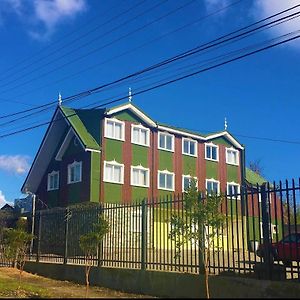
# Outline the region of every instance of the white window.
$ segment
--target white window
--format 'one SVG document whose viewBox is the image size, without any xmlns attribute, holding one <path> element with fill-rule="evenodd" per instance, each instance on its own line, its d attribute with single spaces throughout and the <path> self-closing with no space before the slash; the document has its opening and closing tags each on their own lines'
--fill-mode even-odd
<svg viewBox="0 0 300 300">
<path fill-rule="evenodd" d="M 168 133 L 158 132 L 158 149 L 166 150 L 169 151 L 174 152 L 174 135 Z"/>
<path fill-rule="evenodd" d="M 48 174 L 48 179 L 47 190 L 49 191 L 53 190 L 57 190 L 59 187 L 59 172 L 57 171 L 52 171 L 52 172 Z"/>
<path fill-rule="evenodd" d="M 120 164 L 115 161 L 109 161 L 111 162 L 104 161 L 104 176 L 103 174 L 104 179 L 103 180 L 107 182 L 123 184 L 124 182 L 124 165 L 122 164 Z"/>
<path fill-rule="evenodd" d="M 239 165 L 239 151 L 233 148 L 226 148 L 226 163 L 235 165 Z"/>
<path fill-rule="evenodd" d="M 197 177 L 191 177 L 193 176 L 187 175 L 182 175 L 182 191 L 185 191 L 190 187 L 191 183 L 191 179 L 194 178 L 196 181 L 196 187 L 198 186 L 198 182 Z"/>
<path fill-rule="evenodd" d="M 149 187 L 149 169 L 141 166 L 131 166 L 131 185 L 145 187 Z"/>
<path fill-rule="evenodd" d="M 78 162 L 74 161 L 73 163 L 68 165 L 68 184 L 79 182 L 81 182 L 82 178 L 82 162 Z"/>
<path fill-rule="evenodd" d="M 214 143 L 208 143 L 210 144 L 205 144 L 205 159 L 209 160 L 218 161 L 219 159 L 218 150 L 219 150 L 217 145 L 212 144 Z"/>
<path fill-rule="evenodd" d="M 230 198 L 236 199 L 240 199 L 240 185 L 234 182 L 228 182 L 227 185 L 227 197 Z"/>
<path fill-rule="evenodd" d="M 109 119 L 105 118 L 105 137 L 115 139 L 124 141 L 125 139 L 125 123 L 116 119 Z"/>
<path fill-rule="evenodd" d="M 219 194 L 220 190 L 220 185 L 219 181 L 218 181 L 214 179 L 206 179 L 206 190 L 209 196 L 210 195 L 215 194 Z"/>
<path fill-rule="evenodd" d="M 150 129 L 147 128 L 141 125 L 133 125 L 132 123 L 131 130 L 131 142 L 135 144 L 146 146 L 149 146 L 150 144 Z"/>
<path fill-rule="evenodd" d="M 174 191 L 175 176 L 174 173 L 168 172 L 170 171 L 164 170 L 166 171 L 158 171 L 158 188 L 160 189 Z"/>
<path fill-rule="evenodd" d="M 188 155 L 195 156 L 196 158 L 197 154 L 197 142 L 193 140 L 185 138 L 183 138 L 182 141 L 182 153 Z"/>
</svg>

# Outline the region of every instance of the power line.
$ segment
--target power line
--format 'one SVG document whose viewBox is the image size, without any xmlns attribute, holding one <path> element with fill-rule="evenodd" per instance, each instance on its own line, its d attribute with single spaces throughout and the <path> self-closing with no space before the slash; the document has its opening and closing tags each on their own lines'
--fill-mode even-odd
<svg viewBox="0 0 300 300">
<path fill-rule="evenodd" d="M 176 56 L 174 57 L 176 58 L 168 59 L 138 72 L 134 73 L 122 78 L 117 80 L 88 91 L 82 92 L 78 94 L 68 97 L 64 99 L 65 102 L 70 101 L 75 98 L 79 96 L 83 96 L 88 95 L 98 90 L 112 85 L 143 73 L 159 67 L 165 64 L 167 64 L 194 54 L 198 52 L 215 46 L 224 43 L 241 36 L 249 34 L 253 34 L 254 31 L 261 29 L 268 25 L 270 29 L 270 24 L 274 24 L 271 26 L 275 26 L 274 23 L 279 21 L 283 22 L 284 19 L 295 15 L 300 13 L 298 12 L 288 16 L 278 19 L 263 25 L 259 27 L 240 34 L 214 44 L 210 44 L 214 41 L 204 44 L 204 46 L 209 45 L 203 49 L 203 45 L 197 47 L 193 49 L 193 53 L 189 50 Z M 19 120 L 15 119 L 5 123 L 0 124 L 1 125 L 9 124 Z M 27 117 L 31 116 L 36 113 L 40 113 L 41 111 L 45 111 L 46 109 L 41 110 L 34 113 L 30 113 Z M 42 107 L 56 103 L 56 101 L 40 106 Z M 7 118 L 11 115 L 5 115 L 0 118 Z M 12 115 L 16 115 L 24 112 L 19 112 Z M 255 22 L 256 24 L 263 22 L 262 21 Z M 245 28 L 249 28 L 251 25 L 244 27 Z M 242 31 L 242 29 L 235 31 L 236 32 Z M 30 109 L 26 112 L 34 110 L 35 109 Z M 233 34 L 228 34 L 224 36 L 232 35 Z M 219 40 L 223 37 L 216 39 Z M 269 17 L 264 19 L 269 19 Z M 277 15 L 281 13 L 275 14 Z"/>
<path fill-rule="evenodd" d="M 196 75 L 205 72 L 219 67 L 241 59 L 255 54 L 275 47 L 286 43 L 299 38 L 300 34 L 295 36 L 281 41 L 253 51 L 247 53 L 228 60 L 203 69 L 180 77 L 175 79 L 170 80 L 166 82 L 161 83 L 155 86 L 139 91 L 132 94 L 132 96 L 137 95 L 143 94 L 152 90 L 154 90 L 170 84 Z M 43 126 L 51 124 L 55 121 L 58 121 L 63 119 L 67 119 L 77 114 L 71 114 L 61 118 L 40 124 L 17 131 L 6 134 L 0 136 L 0 138 L 4 138 L 10 136 L 23 132 L 37 128 Z M 117 99 L 113 100 L 106 103 L 101 104 L 97 106 L 93 107 L 93 109 L 99 108 L 113 103 L 118 102 L 127 98 L 127 96 Z M 298 32 L 300 31 L 295 31 Z"/>
</svg>

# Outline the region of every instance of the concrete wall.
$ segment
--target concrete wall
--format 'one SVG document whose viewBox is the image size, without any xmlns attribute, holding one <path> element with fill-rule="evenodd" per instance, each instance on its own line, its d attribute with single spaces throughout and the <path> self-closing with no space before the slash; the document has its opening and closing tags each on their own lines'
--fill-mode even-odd
<svg viewBox="0 0 300 300">
<path fill-rule="evenodd" d="M 91 271 L 90 280 L 91 285 L 96 285 L 132 293 L 151 295 L 161 297 L 182 298 L 194 298 L 205 297 L 203 276 L 191 274 L 154 271 L 145 271 L 129 269 L 107 268 L 101 268 L 93 267 Z M 216 298 L 232 298 L 247 297 L 251 298 L 262 297 L 277 297 L 298 298 L 300 294 L 300 286 L 298 282 L 291 282 L 259 280 L 239 277 L 235 276 L 210 276 L 209 280 L 211 297 Z M 55 279 L 72 281 L 78 283 L 85 284 L 84 266 L 44 263 L 26 262 L 24 269 L 29 272 Z"/>
</svg>

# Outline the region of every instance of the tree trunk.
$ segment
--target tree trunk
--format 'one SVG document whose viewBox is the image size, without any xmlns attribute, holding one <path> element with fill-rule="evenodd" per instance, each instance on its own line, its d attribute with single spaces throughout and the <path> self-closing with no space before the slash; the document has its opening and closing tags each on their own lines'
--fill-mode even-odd
<svg viewBox="0 0 300 300">
<path fill-rule="evenodd" d="M 206 247 L 205 254 L 205 282 L 206 298 L 209 299 L 210 297 L 209 288 L 208 275 L 209 277 L 208 262 L 209 246 L 207 249 Z"/>
</svg>

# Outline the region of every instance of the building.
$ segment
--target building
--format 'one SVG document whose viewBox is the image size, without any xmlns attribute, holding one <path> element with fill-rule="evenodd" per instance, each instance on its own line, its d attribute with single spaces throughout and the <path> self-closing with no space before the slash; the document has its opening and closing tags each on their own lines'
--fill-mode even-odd
<svg viewBox="0 0 300 300">
<path fill-rule="evenodd" d="M 77 203 L 86 202 L 127 203 L 149 199 L 154 199 L 171 194 L 178 194 L 182 193 L 192 177 L 197 178 L 198 189 L 217 192 L 238 193 L 244 177 L 244 147 L 226 130 L 205 135 L 156 122 L 132 103 L 129 102 L 116 107 L 105 109 L 73 109 L 62 106 L 58 106 L 40 146 L 30 170 L 22 187 L 22 192 L 29 191 L 36 194 L 39 199 L 50 207 L 65 206 Z"/>
</svg>

